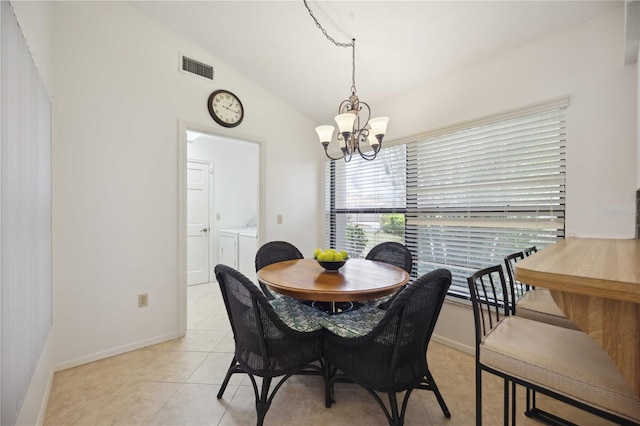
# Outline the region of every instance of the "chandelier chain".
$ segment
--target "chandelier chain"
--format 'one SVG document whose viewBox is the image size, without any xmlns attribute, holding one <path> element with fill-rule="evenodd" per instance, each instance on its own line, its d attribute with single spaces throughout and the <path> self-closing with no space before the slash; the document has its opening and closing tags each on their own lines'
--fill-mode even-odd
<svg viewBox="0 0 640 426">
<path fill-rule="evenodd" d="M 356 38 L 352 39 L 352 85 L 351 90 L 353 95 L 355 95 L 356 91 L 355 80 L 355 66 L 356 68 L 355 61 L 355 39 Z"/>
<path fill-rule="evenodd" d="M 326 30 L 319 22 L 308 5 L 306 0 L 303 0 L 305 6 L 316 25 L 322 32 L 327 39 L 331 42 L 338 47 L 343 47 L 345 48 L 352 47 L 352 84 L 351 91 L 354 96 L 356 92 L 355 77 L 355 37 L 351 43 L 344 43 L 338 42 L 329 35 Z"/>
</svg>

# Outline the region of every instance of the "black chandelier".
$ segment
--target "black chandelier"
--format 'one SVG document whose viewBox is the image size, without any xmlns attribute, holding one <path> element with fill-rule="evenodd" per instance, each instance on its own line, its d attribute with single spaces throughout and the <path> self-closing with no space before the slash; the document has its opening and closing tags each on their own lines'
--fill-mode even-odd
<svg viewBox="0 0 640 426">
<path fill-rule="evenodd" d="M 371 118 L 371 111 L 369 105 L 365 102 L 360 101 L 356 94 L 355 71 L 355 38 L 349 43 L 340 43 L 331 38 L 317 20 L 308 5 L 306 0 L 303 0 L 304 4 L 315 23 L 329 41 L 339 47 L 352 47 L 352 77 L 351 96 L 339 104 L 338 114 L 335 118 L 338 128 L 337 136 L 343 156 L 335 158 L 329 155 L 327 149 L 333 137 L 334 126 L 324 125 L 317 127 L 316 131 L 327 157 L 333 160 L 343 159 L 348 163 L 356 152 L 365 160 L 373 160 L 380 151 L 389 119 L 388 117 Z M 361 145 L 369 142 L 372 152 L 366 152 L 361 149 Z"/>
</svg>

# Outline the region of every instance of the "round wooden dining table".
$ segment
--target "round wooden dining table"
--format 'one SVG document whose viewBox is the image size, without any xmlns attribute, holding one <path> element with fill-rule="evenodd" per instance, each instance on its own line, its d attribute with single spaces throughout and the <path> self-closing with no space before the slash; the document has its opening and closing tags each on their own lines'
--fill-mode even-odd
<svg viewBox="0 0 640 426">
<path fill-rule="evenodd" d="M 275 292 L 303 300 L 327 302 L 349 302 L 373 299 L 392 294 L 409 281 L 410 275 L 404 270 L 392 265 L 376 261 L 360 259 L 349 259 L 345 265 L 336 272 L 328 272 L 314 259 L 296 259 L 271 264 L 257 271 L 257 278 Z"/>
</svg>

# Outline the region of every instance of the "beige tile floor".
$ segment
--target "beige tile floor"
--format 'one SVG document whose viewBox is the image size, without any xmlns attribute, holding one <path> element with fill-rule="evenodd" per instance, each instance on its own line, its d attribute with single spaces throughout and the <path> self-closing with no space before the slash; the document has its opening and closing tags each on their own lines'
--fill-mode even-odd
<svg viewBox="0 0 640 426">
<path fill-rule="evenodd" d="M 253 390 L 245 375 L 234 375 L 222 399 L 217 400 L 216 395 L 232 358 L 233 339 L 217 283 L 189 287 L 188 295 L 188 331 L 185 337 L 56 373 L 44 421 L 45 425 L 254 425 L 256 420 Z M 337 402 L 329 409 L 324 407 L 323 383 L 318 376 L 294 376 L 279 390 L 265 419 L 265 425 L 386 425 L 385 417 L 370 395 L 354 384 L 337 384 L 335 394 Z M 432 392 L 423 390 L 415 391 L 410 398 L 405 425 L 471 425 L 475 424 L 474 359 L 469 355 L 432 341 L 427 352 L 430 368 L 452 413 L 451 420 L 444 417 Z M 488 426 L 501 424 L 502 382 L 488 374 L 485 381 L 483 419 Z M 539 405 L 582 425 L 601 425 L 607 423 L 571 407 L 541 397 Z M 520 390 L 518 424 L 540 424 L 524 416 L 524 391 Z"/>
</svg>

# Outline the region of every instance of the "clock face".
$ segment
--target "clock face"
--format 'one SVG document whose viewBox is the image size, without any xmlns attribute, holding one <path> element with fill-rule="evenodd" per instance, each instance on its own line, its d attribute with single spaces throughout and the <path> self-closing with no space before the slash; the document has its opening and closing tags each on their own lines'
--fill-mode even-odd
<svg viewBox="0 0 640 426">
<path fill-rule="evenodd" d="M 211 117 L 219 124 L 226 127 L 234 127 L 238 125 L 242 122 L 244 115 L 244 110 L 241 102 L 237 96 L 226 90 L 217 90 L 210 95 L 208 101 L 208 107 Z"/>
</svg>

